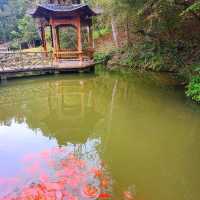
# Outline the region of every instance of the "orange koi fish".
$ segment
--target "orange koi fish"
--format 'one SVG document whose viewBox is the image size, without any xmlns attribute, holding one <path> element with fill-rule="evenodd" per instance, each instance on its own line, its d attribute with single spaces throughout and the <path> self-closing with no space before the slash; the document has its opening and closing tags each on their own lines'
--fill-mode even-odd
<svg viewBox="0 0 200 200">
<path fill-rule="evenodd" d="M 107 178 L 103 178 L 101 181 L 101 186 L 104 188 L 108 188 L 109 184 L 109 180 Z"/>
<path fill-rule="evenodd" d="M 85 196 L 90 198 L 94 198 L 98 197 L 98 188 L 97 188 L 94 186 L 90 185 L 86 185 L 83 190 L 83 192 Z"/>
</svg>

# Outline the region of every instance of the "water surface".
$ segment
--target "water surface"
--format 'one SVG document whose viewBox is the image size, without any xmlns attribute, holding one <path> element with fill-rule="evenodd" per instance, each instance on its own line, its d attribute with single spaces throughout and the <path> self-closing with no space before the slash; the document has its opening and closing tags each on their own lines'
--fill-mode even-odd
<svg viewBox="0 0 200 200">
<path fill-rule="evenodd" d="M 66 157 L 70 156 L 72 152 L 87 163 L 92 168 L 102 168 L 108 183 L 103 185 L 97 180 L 93 180 L 90 176 L 86 181 L 99 187 L 104 187 L 104 194 L 109 194 L 114 199 L 129 199 L 130 194 L 137 200 L 200 200 L 200 186 L 200 108 L 185 97 L 182 89 L 159 75 L 151 74 L 115 74 L 104 73 L 93 75 L 61 75 L 8 81 L 10 82 L 0 85 L 0 199 L 19 190 L 27 184 L 37 183 L 42 180 L 38 175 L 39 167 L 37 155 L 42 155 L 41 160 L 53 149 L 62 149 Z M 40 169 L 48 171 L 49 176 L 54 176 L 55 172 L 44 164 L 40 164 Z M 80 195 L 79 199 L 88 199 Z M 55 156 L 60 156 L 58 151 Z M 32 163 L 30 168 L 30 160 Z"/>
</svg>

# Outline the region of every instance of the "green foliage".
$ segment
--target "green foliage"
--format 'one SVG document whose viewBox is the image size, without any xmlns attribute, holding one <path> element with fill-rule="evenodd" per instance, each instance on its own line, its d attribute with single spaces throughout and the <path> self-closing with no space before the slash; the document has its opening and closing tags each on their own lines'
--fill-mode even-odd
<svg viewBox="0 0 200 200">
<path fill-rule="evenodd" d="M 106 63 L 112 58 L 112 54 L 110 53 L 111 54 L 101 53 L 95 53 L 94 56 L 94 61 L 97 63 Z"/>
<path fill-rule="evenodd" d="M 29 16 L 24 16 L 23 18 L 18 20 L 17 25 L 17 31 L 12 31 L 11 34 L 12 38 L 14 41 L 19 40 L 21 41 L 19 42 L 27 42 L 27 43 L 33 40 L 38 38 L 38 36 L 37 31 L 32 18 Z"/>
<path fill-rule="evenodd" d="M 125 53 L 122 60 L 121 60 L 120 64 L 125 65 L 126 65 L 132 68 L 135 67 L 135 61 L 133 55 L 132 49 L 128 48 L 130 49 L 126 49 L 121 52 L 122 55 L 125 51 Z"/>
<path fill-rule="evenodd" d="M 143 43 L 135 48 L 135 53 L 134 58 L 136 67 L 142 68 L 145 69 L 149 69 L 157 71 L 161 69 L 164 65 L 164 61 L 162 57 L 162 52 L 156 49 L 156 47 L 151 43 Z"/>
<path fill-rule="evenodd" d="M 192 12 L 195 13 L 200 11 L 200 1 L 198 1 L 196 2 L 191 5 L 185 10 L 180 14 L 182 15 L 187 14 Z"/>
<path fill-rule="evenodd" d="M 17 21 L 22 18 L 25 14 L 27 6 L 27 0 L 6 0 L 8 1 L 4 1 L 4 5 L 3 3 L 0 9 L 0 40 L 6 41 L 11 39 L 11 34 L 9 34 L 13 31 L 17 31 Z"/>
<path fill-rule="evenodd" d="M 102 28 L 94 31 L 93 35 L 94 33 L 94 39 L 97 39 L 109 33 L 110 33 L 110 29 L 106 27 Z"/>
<path fill-rule="evenodd" d="M 194 71 L 200 73 L 200 64 L 196 65 L 195 64 Z"/>
<path fill-rule="evenodd" d="M 18 47 L 20 42 L 30 42 L 35 39 L 39 37 L 38 36 L 35 26 L 31 17 L 27 15 L 27 12 L 35 2 L 36 1 L 26 0 L 4 0 L 0 7 L 0 41 L 4 41 L 4 42 L 12 40 L 12 46 Z"/>
<path fill-rule="evenodd" d="M 77 49 L 77 31 L 75 27 L 69 26 L 67 27 L 60 27 L 59 30 L 60 46 L 61 49 L 70 49 L 72 50 Z"/>
<path fill-rule="evenodd" d="M 194 76 L 191 80 L 187 88 L 186 94 L 189 98 L 190 97 L 195 101 L 199 103 L 200 103 L 200 76 Z"/>
<path fill-rule="evenodd" d="M 140 69 L 158 71 L 168 71 L 171 66 L 169 68 L 168 61 L 172 56 L 170 51 L 168 47 L 165 46 L 161 48 L 158 48 L 154 43 L 150 42 L 146 42 L 138 44 L 137 44 L 127 48 L 128 49 L 122 50 L 125 52 L 123 58 L 120 64 L 124 64 L 136 69 Z M 175 58 L 174 61 L 175 63 Z"/>
</svg>

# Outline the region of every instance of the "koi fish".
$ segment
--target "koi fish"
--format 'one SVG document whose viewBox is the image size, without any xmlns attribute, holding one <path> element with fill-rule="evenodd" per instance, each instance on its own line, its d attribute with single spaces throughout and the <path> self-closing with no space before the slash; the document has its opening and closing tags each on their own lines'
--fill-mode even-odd
<svg viewBox="0 0 200 200">
<path fill-rule="evenodd" d="M 83 190 L 83 192 L 85 196 L 90 198 L 94 198 L 98 197 L 98 188 L 97 188 L 94 186 L 90 185 L 86 185 Z"/>
<path fill-rule="evenodd" d="M 108 188 L 109 184 L 109 180 L 107 178 L 103 178 L 101 181 L 101 186 L 104 188 Z"/>
<path fill-rule="evenodd" d="M 99 198 L 104 198 L 102 199 L 107 198 L 111 198 L 112 196 L 110 194 L 106 193 L 101 193 L 99 196 Z"/>
<path fill-rule="evenodd" d="M 102 170 L 101 170 L 97 168 L 92 168 L 91 172 L 94 173 L 95 177 L 101 177 L 102 175 Z"/>
</svg>

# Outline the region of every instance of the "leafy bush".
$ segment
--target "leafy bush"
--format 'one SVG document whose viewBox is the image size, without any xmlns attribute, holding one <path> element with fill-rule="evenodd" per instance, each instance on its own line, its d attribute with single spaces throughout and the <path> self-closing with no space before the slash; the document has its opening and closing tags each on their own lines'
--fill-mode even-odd
<svg viewBox="0 0 200 200">
<path fill-rule="evenodd" d="M 102 29 L 98 29 L 97 31 L 94 31 L 93 35 L 94 33 L 94 39 L 97 39 L 105 35 L 110 32 L 110 29 L 106 28 L 100 28 Z"/>
<path fill-rule="evenodd" d="M 193 71 L 196 72 L 200 73 L 200 64 L 197 64 L 193 65 Z"/>
<path fill-rule="evenodd" d="M 97 63 L 102 63 L 106 64 L 112 57 L 112 55 L 111 54 L 101 53 L 95 53 L 94 56 L 94 61 Z"/>
<path fill-rule="evenodd" d="M 152 70 L 156 71 L 165 70 L 166 67 L 163 54 L 164 54 L 160 49 L 156 49 L 155 45 L 154 45 L 151 43 L 143 43 L 139 44 L 136 44 L 132 46 L 132 47 L 125 51 L 126 53 L 126 57 L 125 55 L 123 62 L 122 60 L 122 64 L 126 64 L 130 66 L 130 67 L 148 70 Z"/>
<path fill-rule="evenodd" d="M 199 103 L 200 103 L 200 76 L 196 76 L 192 78 L 187 88 L 186 94 L 189 98 L 190 97 L 195 101 Z"/>
<path fill-rule="evenodd" d="M 181 15 L 183 15 L 191 12 L 195 13 L 193 12 L 199 12 L 200 10 L 200 2 L 198 1 L 196 2 L 195 2 L 184 11 L 183 12 Z"/>
</svg>

